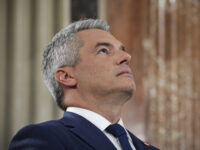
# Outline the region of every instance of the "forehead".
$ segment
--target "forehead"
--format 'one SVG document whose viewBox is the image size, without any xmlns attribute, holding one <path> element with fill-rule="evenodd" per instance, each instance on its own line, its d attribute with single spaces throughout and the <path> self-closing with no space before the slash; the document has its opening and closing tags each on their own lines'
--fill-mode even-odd
<svg viewBox="0 0 200 150">
<path fill-rule="evenodd" d="M 112 34 L 103 30 L 97 29 L 90 29 L 86 30 L 83 30 L 76 33 L 76 36 L 85 43 L 92 44 L 92 43 L 94 44 L 98 42 L 108 42 L 118 44 L 122 45 L 121 44 L 121 42 L 115 38 Z"/>
</svg>

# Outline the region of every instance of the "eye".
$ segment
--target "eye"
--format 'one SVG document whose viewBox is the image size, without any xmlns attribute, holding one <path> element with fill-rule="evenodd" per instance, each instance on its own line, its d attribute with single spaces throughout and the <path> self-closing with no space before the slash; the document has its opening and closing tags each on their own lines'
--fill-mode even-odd
<svg viewBox="0 0 200 150">
<path fill-rule="evenodd" d="M 126 51 L 125 47 L 123 45 L 121 48 L 122 51 Z"/>
<path fill-rule="evenodd" d="M 104 48 L 103 48 L 99 50 L 98 53 L 99 54 L 108 54 L 109 53 L 108 49 Z"/>
</svg>

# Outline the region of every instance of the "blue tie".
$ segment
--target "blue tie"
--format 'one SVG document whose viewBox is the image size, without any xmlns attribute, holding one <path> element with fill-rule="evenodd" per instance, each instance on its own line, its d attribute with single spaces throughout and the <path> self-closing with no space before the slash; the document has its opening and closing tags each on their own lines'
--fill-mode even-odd
<svg viewBox="0 0 200 150">
<path fill-rule="evenodd" d="M 121 125 L 117 124 L 111 124 L 113 125 L 109 125 L 106 129 L 107 132 L 111 134 L 115 137 L 118 138 L 119 141 L 123 150 L 132 150 L 132 149 L 128 140 L 128 138 L 125 130 Z"/>
</svg>

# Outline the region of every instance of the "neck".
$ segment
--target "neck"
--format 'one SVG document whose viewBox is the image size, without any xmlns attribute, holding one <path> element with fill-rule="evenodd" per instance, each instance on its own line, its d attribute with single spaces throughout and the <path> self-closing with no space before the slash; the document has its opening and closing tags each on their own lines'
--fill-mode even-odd
<svg viewBox="0 0 200 150">
<path fill-rule="evenodd" d="M 78 107 L 90 110 L 99 114 L 104 117 L 109 121 L 112 123 L 117 123 L 119 120 L 121 116 L 122 110 L 122 108 L 124 104 L 127 100 L 121 99 L 118 98 L 125 98 L 118 95 L 113 96 L 109 95 L 105 96 L 104 97 L 100 96 L 99 97 L 95 95 L 96 96 L 90 95 L 84 95 L 76 94 L 78 93 L 74 91 L 66 94 L 65 93 L 64 100 L 65 101 L 63 101 L 65 105 L 70 106 Z"/>
<path fill-rule="evenodd" d="M 101 105 L 99 106 L 87 107 L 89 106 L 83 107 L 85 108 L 92 111 L 97 113 L 104 117 L 113 124 L 113 123 L 117 123 L 119 120 L 121 116 L 121 113 L 122 107 L 110 106 L 106 105 L 106 106 Z"/>
</svg>

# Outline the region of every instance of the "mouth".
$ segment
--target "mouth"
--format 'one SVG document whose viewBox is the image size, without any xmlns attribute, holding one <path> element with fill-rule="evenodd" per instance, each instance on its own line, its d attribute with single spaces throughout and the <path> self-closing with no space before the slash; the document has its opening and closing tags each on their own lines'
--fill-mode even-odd
<svg viewBox="0 0 200 150">
<path fill-rule="evenodd" d="M 133 75 L 131 71 L 127 70 L 122 70 L 124 71 L 120 71 L 117 75 L 118 76 L 125 76 L 133 78 Z"/>
</svg>

